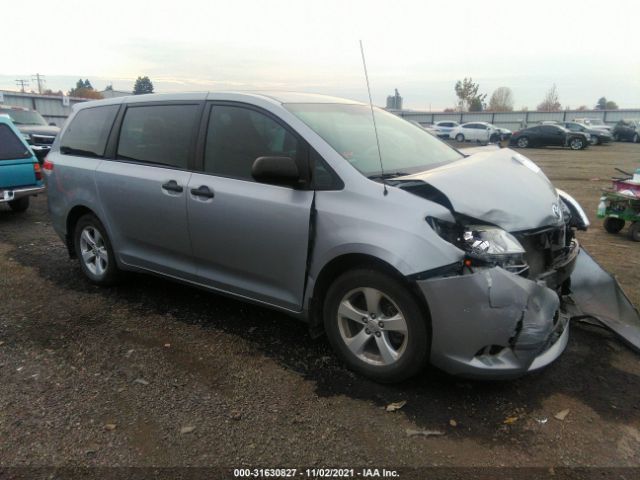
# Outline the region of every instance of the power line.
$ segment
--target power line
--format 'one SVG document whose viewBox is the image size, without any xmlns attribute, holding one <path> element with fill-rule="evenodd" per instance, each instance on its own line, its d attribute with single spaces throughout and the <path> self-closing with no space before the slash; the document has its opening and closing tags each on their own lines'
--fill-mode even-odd
<svg viewBox="0 0 640 480">
<path fill-rule="evenodd" d="M 20 87 L 20 91 L 23 93 L 25 93 L 25 85 L 26 87 L 29 83 L 29 81 L 25 79 L 17 79 L 15 80 L 16 86 Z"/>
<path fill-rule="evenodd" d="M 32 80 L 36 80 L 37 81 L 38 89 L 38 93 L 42 95 L 43 86 L 46 81 L 44 78 L 45 76 L 38 73 L 36 73 L 33 77 L 32 75 Z"/>
</svg>

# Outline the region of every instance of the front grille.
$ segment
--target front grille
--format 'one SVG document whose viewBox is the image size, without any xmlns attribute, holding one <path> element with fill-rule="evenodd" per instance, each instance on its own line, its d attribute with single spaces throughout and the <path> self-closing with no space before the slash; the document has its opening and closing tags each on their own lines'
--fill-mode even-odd
<svg viewBox="0 0 640 480">
<path fill-rule="evenodd" d="M 35 135 L 31 136 L 33 144 L 38 145 L 52 145 L 55 139 L 55 136 Z"/>
<path fill-rule="evenodd" d="M 535 278 L 554 269 L 556 265 L 560 264 L 569 255 L 572 250 L 573 240 L 573 231 L 568 227 L 564 225 L 563 226 L 528 232 L 522 232 L 515 234 L 516 237 L 525 249 L 524 259 L 529 264 L 528 278 Z"/>
</svg>

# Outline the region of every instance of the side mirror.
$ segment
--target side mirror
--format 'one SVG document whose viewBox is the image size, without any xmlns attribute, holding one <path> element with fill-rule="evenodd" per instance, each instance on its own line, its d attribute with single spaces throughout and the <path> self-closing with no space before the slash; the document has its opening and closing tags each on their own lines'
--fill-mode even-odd
<svg viewBox="0 0 640 480">
<path fill-rule="evenodd" d="M 284 186 L 295 187 L 299 185 L 302 179 L 298 166 L 294 159 L 289 157 L 263 156 L 256 159 L 252 166 L 252 176 L 257 182 Z"/>
</svg>

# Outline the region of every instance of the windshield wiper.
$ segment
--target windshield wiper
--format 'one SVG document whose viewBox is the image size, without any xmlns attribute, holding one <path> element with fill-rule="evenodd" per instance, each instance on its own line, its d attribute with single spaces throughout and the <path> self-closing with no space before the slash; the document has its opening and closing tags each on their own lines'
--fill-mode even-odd
<svg viewBox="0 0 640 480">
<path fill-rule="evenodd" d="M 397 171 L 399 172 L 387 172 L 369 175 L 366 177 L 373 180 L 380 179 L 384 180 L 387 179 L 391 179 L 397 177 L 409 175 L 409 173 L 405 172 L 401 172 Z"/>
</svg>

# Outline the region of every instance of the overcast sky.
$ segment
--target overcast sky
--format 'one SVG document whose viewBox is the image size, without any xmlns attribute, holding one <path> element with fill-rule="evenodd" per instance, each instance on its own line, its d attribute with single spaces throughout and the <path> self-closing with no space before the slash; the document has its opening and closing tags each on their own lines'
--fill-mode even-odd
<svg viewBox="0 0 640 480">
<path fill-rule="evenodd" d="M 137 75 L 149 75 L 157 92 L 216 90 L 281 89 L 325 93 L 363 100 L 367 98 L 358 40 L 363 39 L 374 102 L 384 106 L 386 96 L 398 87 L 406 108 L 439 110 L 455 105 L 454 81 L 469 75 L 480 84 L 480 91 L 489 94 L 499 86 L 512 87 L 516 107 L 535 108 L 551 85 L 556 83 L 563 107 L 593 106 L 602 95 L 624 107 L 640 107 L 640 1 L 542 0 L 524 2 L 484 0 L 441 2 L 414 1 L 254 0 L 109 1 L 103 2 L 49 0 L 4 2 L 2 9 L 4 39 L 0 57 L 0 89 L 16 90 L 14 79 L 29 78 L 37 72 L 46 75 L 46 87 L 67 92 L 79 77 L 88 78 L 99 91 L 112 82 L 115 89 L 130 91 Z"/>
</svg>

